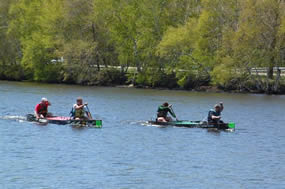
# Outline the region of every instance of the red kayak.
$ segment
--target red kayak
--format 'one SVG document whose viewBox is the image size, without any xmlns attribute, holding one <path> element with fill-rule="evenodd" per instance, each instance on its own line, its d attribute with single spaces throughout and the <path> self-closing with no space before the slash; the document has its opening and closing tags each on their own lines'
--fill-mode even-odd
<svg viewBox="0 0 285 189">
<path fill-rule="evenodd" d="M 58 116 L 54 116 L 48 117 L 44 119 L 36 119 L 36 117 L 32 114 L 28 114 L 27 116 L 27 120 L 30 121 L 44 123 L 44 122 L 62 125 L 69 124 L 85 126 L 88 126 L 101 128 L 102 126 L 102 120 L 77 120 L 73 119 L 70 117 Z"/>
</svg>

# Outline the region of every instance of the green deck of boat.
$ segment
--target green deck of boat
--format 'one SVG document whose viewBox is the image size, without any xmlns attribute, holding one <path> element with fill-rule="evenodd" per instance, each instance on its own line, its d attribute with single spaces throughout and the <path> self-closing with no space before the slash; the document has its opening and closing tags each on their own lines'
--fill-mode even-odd
<svg viewBox="0 0 285 189">
<path fill-rule="evenodd" d="M 214 124 L 210 124 L 204 121 L 195 121 L 184 120 L 180 121 L 176 121 L 166 122 L 162 122 L 150 121 L 149 123 L 153 124 L 162 125 L 166 125 L 182 127 L 191 127 L 206 128 L 210 128 L 227 129 L 235 129 L 235 123 L 231 122 L 227 123 Z"/>
<path fill-rule="evenodd" d="M 180 125 L 178 124 L 185 125 L 197 125 L 200 124 L 198 125 L 202 124 L 204 124 L 199 121 L 171 121 L 173 122 L 168 122 L 168 124 L 173 124 Z"/>
</svg>

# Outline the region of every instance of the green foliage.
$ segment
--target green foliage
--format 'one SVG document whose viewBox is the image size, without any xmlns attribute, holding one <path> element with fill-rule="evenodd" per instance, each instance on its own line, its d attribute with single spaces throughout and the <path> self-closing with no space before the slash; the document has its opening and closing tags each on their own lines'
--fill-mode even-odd
<svg viewBox="0 0 285 189">
<path fill-rule="evenodd" d="M 112 68 L 108 68 L 110 69 L 104 69 L 97 73 L 91 84 L 94 85 L 106 86 L 115 85 L 121 85 L 125 83 L 126 82 L 126 78 L 119 70 Z"/>
<path fill-rule="evenodd" d="M 174 73 L 170 73 L 168 74 L 158 69 L 154 69 L 156 70 L 145 70 L 137 75 L 135 83 L 139 86 L 159 87 L 170 88 L 177 88 L 177 80 Z"/>
<path fill-rule="evenodd" d="M 8 28 L 9 30 L 8 24 L 9 26 L 9 8 L 14 1 L 10 0 L 1 0 L 0 3 L 0 79 L 15 80 L 19 80 L 23 79 L 23 71 L 21 66 L 19 63 L 19 54 L 17 53 L 17 49 L 19 45 L 18 40 L 12 36 L 7 34 Z"/>
<path fill-rule="evenodd" d="M 92 61 L 94 57 L 94 49 L 96 48 L 96 44 L 91 44 L 85 41 L 81 40 L 73 40 L 66 44 L 65 45 L 63 54 L 65 54 L 64 69 L 64 81 L 71 83 L 73 82 L 80 83 L 87 83 L 91 79 L 93 74 L 96 73 L 96 69 L 93 64 Z"/>
<path fill-rule="evenodd" d="M 273 67 L 280 67 L 285 65 L 285 2 L 280 0 L 155 0 L 47 0 L 43 1 L 33 0 L 1 0 L 0 5 L 0 79 L 26 79 L 45 82 L 57 82 L 74 83 L 90 85 L 105 85 L 120 84 L 127 82 L 125 77 L 139 85 L 146 85 L 152 87 L 160 87 L 193 89 L 205 85 L 213 85 L 227 89 L 250 90 L 255 88 L 264 92 L 276 91 L 283 86 L 280 77 L 273 73 Z M 266 77 L 252 75 L 251 68 L 260 67 L 268 70 Z M 138 72 L 135 77 L 133 72 Z"/>
<path fill-rule="evenodd" d="M 234 63 L 232 58 L 230 57 L 223 57 L 221 60 L 221 64 L 217 65 L 213 70 L 211 73 L 212 78 L 215 85 L 220 85 L 225 86 L 229 80 L 230 81 L 233 77 L 234 75 L 233 71 L 233 67 Z"/>
</svg>

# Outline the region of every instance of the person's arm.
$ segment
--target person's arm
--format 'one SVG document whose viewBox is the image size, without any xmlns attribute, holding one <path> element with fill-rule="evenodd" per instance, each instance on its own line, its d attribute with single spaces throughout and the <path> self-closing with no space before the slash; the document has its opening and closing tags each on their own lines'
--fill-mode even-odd
<svg viewBox="0 0 285 189">
<path fill-rule="evenodd" d="M 222 117 L 219 116 L 215 116 L 214 113 L 214 112 L 215 111 L 211 110 L 210 109 L 208 117 L 212 120 L 218 120 Z"/>
<path fill-rule="evenodd" d="M 36 119 L 39 119 L 40 117 L 38 113 L 36 112 L 38 111 L 34 111 L 34 113 L 36 117 Z"/>
<path fill-rule="evenodd" d="M 159 106 L 157 110 L 157 112 L 158 112 L 162 111 L 166 108 L 168 107 L 160 106 Z"/>
<path fill-rule="evenodd" d="M 215 116 L 213 115 L 211 116 L 213 120 L 217 120 L 221 119 L 221 116 Z"/>
<path fill-rule="evenodd" d="M 40 109 L 39 104 L 37 104 L 35 108 L 34 113 L 37 119 L 41 118 L 40 117 L 39 112 L 38 114 L 39 110 L 39 107 Z"/>
<path fill-rule="evenodd" d="M 212 120 L 217 120 L 221 119 L 221 116 L 216 116 L 215 117 L 214 112 L 210 112 L 210 117 L 211 115 Z"/>
<path fill-rule="evenodd" d="M 160 105 L 157 110 L 158 113 L 160 110 Z"/>
<path fill-rule="evenodd" d="M 89 120 L 93 119 L 92 118 L 91 114 L 88 110 L 85 105 L 86 105 L 88 104 L 84 104 L 84 107 L 83 107 L 86 114 Z"/>
<path fill-rule="evenodd" d="M 76 110 L 79 109 L 84 108 L 85 104 L 81 105 L 79 105 L 75 104 L 74 107 Z"/>
<path fill-rule="evenodd" d="M 171 107 L 171 104 L 168 108 L 169 111 L 171 115 L 175 118 L 176 118 L 176 116 Z"/>
</svg>

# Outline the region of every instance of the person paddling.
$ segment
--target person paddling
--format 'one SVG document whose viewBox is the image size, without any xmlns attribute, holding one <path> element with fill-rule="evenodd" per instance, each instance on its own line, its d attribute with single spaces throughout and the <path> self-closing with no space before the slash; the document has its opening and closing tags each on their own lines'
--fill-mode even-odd
<svg viewBox="0 0 285 189">
<path fill-rule="evenodd" d="M 208 123 L 218 124 L 219 123 L 223 123 L 223 121 L 221 119 L 221 113 L 223 110 L 224 109 L 223 102 L 219 102 L 221 103 L 215 105 L 214 108 L 215 109 L 211 109 L 208 114 Z"/>
<path fill-rule="evenodd" d="M 87 103 L 83 104 L 83 99 L 80 97 L 78 97 L 76 101 L 76 104 L 73 105 L 73 109 L 72 111 L 74 112 L 72 112 L 74 119 L 78 120 L 83 119 L 90 119 L 88 120 L 92 119 L 91 113 L 89 111 L 87 105 L 88 105 Z"/>
<path fill-rule="evenodd" d="M 172 115 L 172 117 L 176 118 L 177 119 L 175 114 L 172 109 L 172 105 L 170 105 L 166 102 L 164 103 L 160 106 L 158 107 L 157 114 L 157 121 L 160 122 L 167 122 L 172 121 L 172 118 L 167 116 L 168 112 Z"/>
<path fill-rule="evenodd" d="M 44 118 L 45 118 L 51 115 L 52 114 L 48 113 L 48 106 L 52 105 L 51 104 L 47 99 L 48 98 L 42 98 L 40 103 L 36 105 L 35 110 L 35 115 L 37 119 Z"/>
</svg>

